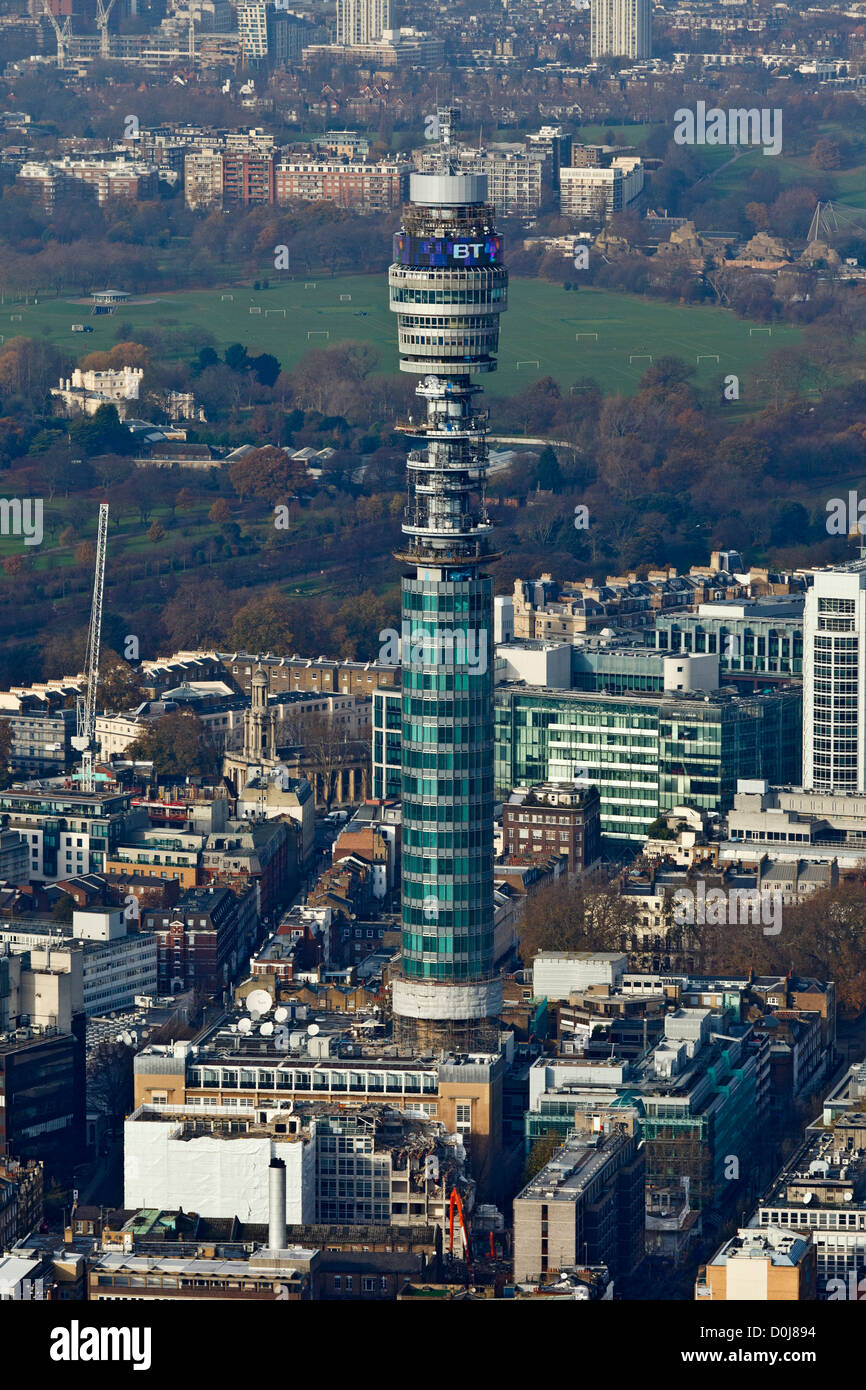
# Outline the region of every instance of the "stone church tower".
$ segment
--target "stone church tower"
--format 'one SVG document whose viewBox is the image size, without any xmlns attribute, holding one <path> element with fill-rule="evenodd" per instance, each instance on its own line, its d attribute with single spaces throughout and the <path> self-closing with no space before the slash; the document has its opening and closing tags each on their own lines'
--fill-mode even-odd
<svg viewBox="0 0 866 1390">
<path fill-rule="evenodd" d="M 251 685 L 251 707 L 244 715 L 243 759 L 254 764 L 272 762 L 276 756 L 276 711 L 268 706 L 268 677 L 260 666 L 253 675 Z"/>
</svg>

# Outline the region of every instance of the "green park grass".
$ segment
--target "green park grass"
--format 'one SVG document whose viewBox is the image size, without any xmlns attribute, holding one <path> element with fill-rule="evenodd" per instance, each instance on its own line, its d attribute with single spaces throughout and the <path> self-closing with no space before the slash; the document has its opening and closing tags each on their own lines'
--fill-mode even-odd
<svg viewBox="0 0 866 1390">
<path fill-rule="evenodd" d="M 551 374 L 565 390 L 578 378 L 594 377 L 605 393 L 633 393 L 651 358 L 674 355 L 696 368 L 698 384 L 709 387 L 731 372 L 740 377 L 741 393 L 770 350 L 798 343 L 802 330 L 786 325 L 763 326 L 747 322 L 718 307 L 676 305 L 617 292 L 589 289 L 570 291 L 544 281 L 513 279 L 509 290 L 509 308 L 502 318 L 498 373 L 487 382 L 491 395 L 506 395 L 524 389 L 540 376 Z M 165 338 L 165 356 L 178 355 L 170 337 L 178 329 L 213 335 L 218 350 L 239 341 L 252 353 L 273 352 L 286 370 L 295 367 L 310 349 L 352 340 L 378 349 L 382 371 L 397 372 L 396 325 L 387 303 L 387 287 L 382 275 L 282 280 L 273 272 L 270 289 L 255 291 L 249 285 L 139 297 L 112 315 L 90 317 L 86 303 L 40 297 L 38 303 L 0 305 L 0 335 L 46 337 L 76 357 L 115 346 L 119 324 L 129 324 L 133 341 L 142 330 Z M 82 321 L 94 327 L 92 335 L 72 334 L 71 325 Z M 754 387 L 756 405 L 763 388 Z"/>
</svg>

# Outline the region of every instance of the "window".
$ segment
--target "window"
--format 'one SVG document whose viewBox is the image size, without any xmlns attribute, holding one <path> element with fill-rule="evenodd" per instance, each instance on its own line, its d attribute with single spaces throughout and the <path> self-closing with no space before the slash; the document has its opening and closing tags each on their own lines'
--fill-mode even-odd
<svg viewBox="0 0 866 1390">
<path fill-rule="evenodd" d="M 376 1287 L 376 1280 L 372 1277 L 364 1277 L 362 1283 L 364 1293 L 365 1292 L 374 1292 Z"/>
<path fill-rule="evenodd" d="M 456 1108 L 456 1132 L 459 1134 L 471 1133 L 471 1103 L 457 1103 Z"/>
</svg>

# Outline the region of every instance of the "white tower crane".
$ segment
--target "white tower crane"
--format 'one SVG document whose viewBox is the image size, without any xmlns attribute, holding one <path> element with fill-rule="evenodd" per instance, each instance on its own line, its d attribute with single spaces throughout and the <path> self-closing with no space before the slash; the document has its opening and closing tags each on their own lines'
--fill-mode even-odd
<svg viewBox="0 0 866 1390">
<path fill-rule="evenodd" d="M 71 17 L 66 17 L 62 29 L 50 6 L 50 0 L 43 0 L 44 11 L 54 30 L 57 42 L 57 64 L 58 68 L 66 67 L 67 43 L 71 35 Z"/>
<path fill-rule="evenodd" d="M 86 694 L 76 697 L 76 734 L 71 740 L 73 748 L 82 753 L 80 776 L 81 791 L 91 792 L 95 789 L 93 771 L 96 701 L 99 668 L 105 567 L 107 547 L 109 504 L 101 503 L 99 512 L 93 594 L 87 645 L 85 672 L 87 677 Z"/>
<path fill-rule="evenodd" d="M 110 56 L 110 46 L 108 26 L 108 22 L 115 0 L 109 0 L 106 5 L 103 0 L 97 0 L 96 24 L 100 34 L 100 58 L 107 60 Z"/>
</svg>

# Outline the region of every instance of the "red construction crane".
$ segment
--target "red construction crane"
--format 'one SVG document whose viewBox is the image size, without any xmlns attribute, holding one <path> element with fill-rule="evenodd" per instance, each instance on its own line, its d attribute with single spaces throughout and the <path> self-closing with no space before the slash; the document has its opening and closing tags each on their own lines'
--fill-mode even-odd
<svg viewBox="0 0 866 1390">
<path fill-rule="evenodd" d="M 454 1230 L 454 1222 L 455 1206 L 459 1217 L 463 1238 L 467 1264 L 471 1266 L 472 1259 L 469 1233 L 465 1218 L 463 1206 L 459 1193 L 455 1186 L 451 1191 L 449 1205 L 449 1253 L 453 1258 Z"/>
</svg>

